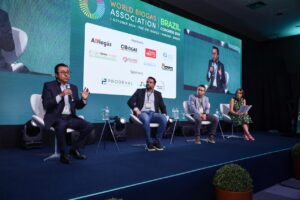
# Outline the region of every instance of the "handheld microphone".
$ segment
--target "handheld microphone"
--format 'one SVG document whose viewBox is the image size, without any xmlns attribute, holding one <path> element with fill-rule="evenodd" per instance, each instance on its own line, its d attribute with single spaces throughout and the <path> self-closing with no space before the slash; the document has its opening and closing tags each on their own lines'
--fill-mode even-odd
<svg viewBox="0 0 300 200">
<path fill-rule="evenodd" d="M 66 85 L 66 89 L 71 89 L 70 84 L 68 82 Z M 74 100 L 72 93 L 70 95 L 72 103 Z"/>
<path fill-rule="evenodd" d="M 211 67 L 213 70 L 212 69 L 211 74 L 213 77 L 215 73 L 214 72 L 214 66 L 212 62 Z"/>
</svg>

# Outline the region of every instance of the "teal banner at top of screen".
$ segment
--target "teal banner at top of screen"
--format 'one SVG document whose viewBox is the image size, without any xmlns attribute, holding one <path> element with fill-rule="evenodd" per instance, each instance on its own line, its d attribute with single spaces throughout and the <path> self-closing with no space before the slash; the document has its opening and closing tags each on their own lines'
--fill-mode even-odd
<svg viewBox="0 0 300 200">
<path fill-rule="evenodd" d="M 71 15 L 74 16 L 72 25 L 87 22 L 122 31 L 149 38 L 174 44 L 182 42 L 183 38 L 183 31 L 187 28 L 197 32 L 200 32 L 218 40 L 224 41 L 237 48 L 241 48 L 241 40 L 234 37 L 187 19 L 172 13 L 148 4 L 144 2 L 135 0 L 128 1 L 116 0 L 78 0 L 73 2 L 74 13 Z"/>
</svg>

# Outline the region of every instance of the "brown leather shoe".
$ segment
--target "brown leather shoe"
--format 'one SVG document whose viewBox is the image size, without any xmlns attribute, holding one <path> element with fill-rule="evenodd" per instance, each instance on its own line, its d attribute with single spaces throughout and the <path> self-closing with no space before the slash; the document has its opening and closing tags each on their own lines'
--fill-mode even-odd
<svg viewBox="0 0 300 200">
<path fill-rule="evenodd" d="M 201 144 L 200 136 L 196 136 L 195 139 L 195 144 Z"/>
</svg>

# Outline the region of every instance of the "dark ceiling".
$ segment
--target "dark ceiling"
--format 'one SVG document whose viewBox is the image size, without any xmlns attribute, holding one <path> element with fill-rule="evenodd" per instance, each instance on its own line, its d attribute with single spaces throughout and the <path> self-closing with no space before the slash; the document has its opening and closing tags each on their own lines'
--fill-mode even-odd
<svg viewBox="0 0 300 200">
<path fill-rule="evenodd" d="M 300 34 L 300 0 L 154 0 L 150 1 L 155 5 L 160 5 L 164 8 L 171 7 L 177 13 L 176 11 L 187 13 L 195 17 L 199 18 L 199 21 L 203 20 L 222 29 L 227 30 L 236 35 L 240 35 L 258 41 L 262 41 L 279 38 Z"/>
</svg>

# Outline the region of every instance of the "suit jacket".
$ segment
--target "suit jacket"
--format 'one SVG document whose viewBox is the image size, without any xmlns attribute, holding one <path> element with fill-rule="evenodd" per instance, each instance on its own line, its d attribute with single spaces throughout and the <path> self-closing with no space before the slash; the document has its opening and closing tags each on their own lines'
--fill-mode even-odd
<svg viewBox="0 0 300 200">
<path fill-rule="evenodd" d="M 226 80 L 224 67 L 223 62 L 222 64 L 219 60 L 216 62 L 217 66 L 217 69 L 219 72 L 220 68 L 222 73 L 221 77 L 217 71 L 217 75 L 216 79 L 217 77 L 216 83 L 217 81 L 217 88 L 221 91 L 225 91 Z M 213 60 L 211 60 L 213 59 L 209 60 L 208 65 L 208 71 L 206 77 L 207 75 L 207 81 L 210 81 L 209 87 L 213 86 L 213 82 L 215 78 L 214 76 L 210 76 L 210 78 L 208 75 L 210 67 L 212 66 Z"/>
<path fill-rule="evenodd" d="M 4 68 L 5 71 L 11 71 L 11 70 L 10 66 L 8 69 L 7 64 L 3 56 L 2 55 L 2 50 L 9 51 L 13 51 L 15 48 L 12 32 L 12 30 L 8 15 L 4 10 L 0 9 L 0 70 L 1 72 Z"/>
<path fill-rule="evenodd" d="M 10 51 L 14 50 L 15 46 L 14 47 L 14 42 L 12 34 L 12 30 L 8 15 L 4 10 L 0 9 L 0 50 L 2 49 L 6 51 Z"/>
<path fill-rule="evenodd" d="M 64 97 L 58 104 L 56 101 L 56 96 L 62 92 L 60 87 L 60 83 L 59 82 L 55 80 L 56 81 L 47 82 L 44 84 L 42 96 L 42 100 L 43 106 L 46 111 L 44 118 L 45 126 L 46 129 L 49 129 L 53 124 L 60 116 L 62 112 L 65 105 L 64 101 Z M 73 102 L 71 96 L 69 96 L 69 100 L 71 113 L 72 116 L 77 117 L 76 114 L 76 109 L 82 109 L 85 105 L 85 104 L 78 96 L 78 90 L 76 86 L 72 84 L 70 84 L 70 88 L 72 91 L 72 95 L 74 100 Z"/>
<path fill-rule="evenodd" d="M 146 89 L 137 89 L 136 91 L 131 97 L 128 101 L 127 103 L 129 107 L 133 110 L 136 106 L 137 107 L 141 110 L 142 109 L 144 105 Z M 159 111 L 165 114 L 167 114 L 166 107 L 163 100 L 161 93 L 155 90 L 154 91 L 154 100 L 155 112 L 159 112 Z"/>
<path fill-rule="evenodd" d="M 200 104 L 199 103 L 198 96 L 197 94 L 193 94 L 189 96 L 189 97 L 188 103 L 189 109 L 190 114 L 199 113 Z M 202 105 L 203 103 L 203 109 L 204 113 L 209 114 L 210 108 L 209 98 L 206 96 L 201 97 L 203 98 Z"/>
</svg>

